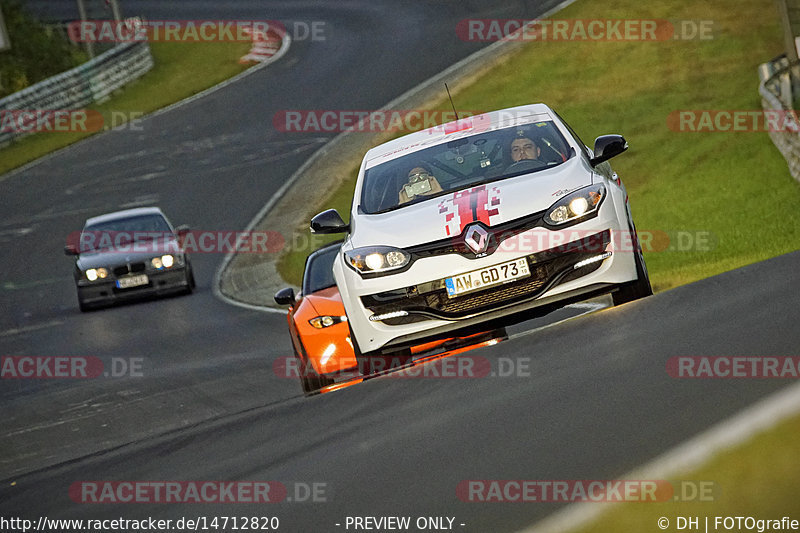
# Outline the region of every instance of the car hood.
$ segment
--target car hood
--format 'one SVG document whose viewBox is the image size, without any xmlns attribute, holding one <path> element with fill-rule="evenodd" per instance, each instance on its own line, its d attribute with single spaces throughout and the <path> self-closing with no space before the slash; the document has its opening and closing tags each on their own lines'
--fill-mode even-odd
<svg viewBox="0 0 800 533">
<path fill-rule="evenodd" d="M 358 215 L 350 243 L 352 247 L 387 245 L 403 248 L 459 235 L 465 226 L 472 222 L 482 221 L 491 227 L 538 212 L 544 211 L 569 192 L 592 184 L 593 172 L 586 167 L 578 156 L 557 167 L 497 181 L 447 194 L 413 205 L 376 215 Z"/>
<path fill-rule="evenodd" d="M 315 311 L 317 316 L 343 316 L 345 312 L 340 293 L 337 287 L 333 286 L 313 293 L 306 296 L 306 299 Z"/>
</svg>

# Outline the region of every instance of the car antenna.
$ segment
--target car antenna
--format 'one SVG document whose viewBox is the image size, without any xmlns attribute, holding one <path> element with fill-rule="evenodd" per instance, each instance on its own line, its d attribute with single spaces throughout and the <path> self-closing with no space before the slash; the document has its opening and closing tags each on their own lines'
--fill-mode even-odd
<svg viewBox="0 0 800 533">
<path fill-rule="evenodd" d="M 457 121 L 459 120 L 458 114 L 454 105 L 453 100 L 450 93 L 449 88 L 446 82 L 444 84 L 452 107 Z"/>
</svg>

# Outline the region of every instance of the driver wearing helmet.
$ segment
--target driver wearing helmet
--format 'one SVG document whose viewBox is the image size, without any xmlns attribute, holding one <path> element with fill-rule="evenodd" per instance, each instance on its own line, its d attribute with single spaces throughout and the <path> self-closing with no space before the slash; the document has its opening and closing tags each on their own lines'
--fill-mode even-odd
<svg viewBox="0 0 800 533">
<path fill-rule="evenodd" d="M 425 196 L 435 194 L 443 191 L 441 186 L 430 170 L 425 166 L 421 165 L 417 165 L 409 171 L 406 182 L 399 192 L 399 204 L 406 203 L 420 196 Z"/>
</svg>

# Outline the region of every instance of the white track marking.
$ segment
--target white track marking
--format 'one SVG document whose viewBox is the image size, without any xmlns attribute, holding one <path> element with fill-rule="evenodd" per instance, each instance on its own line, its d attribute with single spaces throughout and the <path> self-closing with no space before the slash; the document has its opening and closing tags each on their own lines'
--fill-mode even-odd
<svg viewBox="0 0 800 533">
<path fill-rule="evenodd" d="M 586 309 L 585 311 L 576 315 L 548 324 L 532 329 L 510 335 L 508 340 L 530 335 L 555 326 L 608 307 L 608 305 L 599 303 L 590 303 L 577 303 L 564 306 L 564 309 L 569 308 Z"/>
<path fill-rule="evenodd" d="M 64 321 L 55 320 L 49 322 L 18 328 L 14 328 L 2 331 L 0 331 L 0 337 L 12 336 L 48 328 L 63 325 Z"/>
<path fill-rule="evenodd" d="M 772 428 L 780 422 L 800 413 L 800 384 L 794 384 L 774 393 L 759 401 L 730 418 L 715 425 L 642 466 L 634 471 L 620 477 L 620 479 L 668 479 L 700 468 L 720 452 L 742 444 L 756 435 Z M 564 533 L 586 525 L 598 518 L 617 503 L 591 503 L 572 504 L 523 530 L 522 533 Z"/>
</svg>

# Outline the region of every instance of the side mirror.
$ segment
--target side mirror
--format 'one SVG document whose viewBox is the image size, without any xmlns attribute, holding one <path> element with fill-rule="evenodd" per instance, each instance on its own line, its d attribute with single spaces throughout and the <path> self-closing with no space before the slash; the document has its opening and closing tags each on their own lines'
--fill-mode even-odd
<svg viewBox="0 0 800 533">
<path fill-rule="evenodd" d="M 329 209 L 313 217 L 310 225 L 312 233 L 319 234 L 327 234 L 344 233 L 348 232 L 350 228 L 348 224 L 345 223 L 339 214 L 335 209 Z"/>
<path fill-rule="evenodd" d="M 603 162 L 622 153 L 628 149 L 628 145 L 623 136 L 614 134 L 610 135 L 604 135 L 599 137 L 595 140 L 594 151 L 595 156 L 590 160 L 590 164 L 594 167 Z"/>
<path fill-rule="evenodd" d="M 274 296 L 275 302 L 279 305 L 294 305 L 295 301 L 295 297 L 294 288 L 289 287 L 279 290 Z"/>
<path fill-rule="evenodd" d="M 184 237 L 189 233 L 190 229 L 191 228 L 187 225 L 183 224 L 176 227 L 175 230 L 176 234 L 180 237 Z"/>
<path fill-rule="evenodd" d="M 79 255 L 79 251 L 76 245 L 74 244 L 67 244 L 64 248 L 64 254 L 70 256 L 74 256 Z"/>
</svg>

